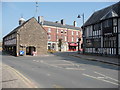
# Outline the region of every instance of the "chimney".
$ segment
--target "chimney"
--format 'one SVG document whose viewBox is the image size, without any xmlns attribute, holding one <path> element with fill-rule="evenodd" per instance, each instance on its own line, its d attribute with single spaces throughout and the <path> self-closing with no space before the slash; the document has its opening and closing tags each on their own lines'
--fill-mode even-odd
<svg viewBox="0 0 120 90">
<path fill-rule="evenodd" d="M 75 21 L 74 20 L 73 24 L 76 28 L 77 25 L 77 22 Z"/>
<path fill-rule="evenodd" d="M 57 23 L 59 23 L 59 21 L 54 22 Z"/>
<path fill-rule="evenodd" d="M 65 25 L 65 20 L 63 18 L 61 21 L 61 24 Z"/>
<path fill-rule="evenodd" d="M 42 25 L 44 23 L 44 19 L 43 16 L 38 16 L 38 23 L 40 23 Z"/>
</svg>

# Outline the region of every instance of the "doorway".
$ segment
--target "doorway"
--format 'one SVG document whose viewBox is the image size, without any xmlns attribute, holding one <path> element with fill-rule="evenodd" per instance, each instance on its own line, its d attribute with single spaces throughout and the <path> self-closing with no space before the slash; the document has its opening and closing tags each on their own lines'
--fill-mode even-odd
<svg viewBox="0 0 120 90">
<path fill-rule="evenodd" d="M 26 55 L 32 55 L 34 50 L 35 52 L 36 50 L 37 49 L 33 46 L 28 46 L 30 47 L 26 47 Z"/>
</svg>

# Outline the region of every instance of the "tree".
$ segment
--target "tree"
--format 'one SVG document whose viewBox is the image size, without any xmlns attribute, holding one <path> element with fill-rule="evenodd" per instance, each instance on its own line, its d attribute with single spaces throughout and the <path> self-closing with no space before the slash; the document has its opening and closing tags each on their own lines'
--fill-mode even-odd
<svg viewBox="0 0 120 90">
<path fill-rule="evenodd" d="M 62 41 L 61 37 L 59 40 L 58 47 L 60 48 L 59 51 L 61 51 Z"/>
</svg>

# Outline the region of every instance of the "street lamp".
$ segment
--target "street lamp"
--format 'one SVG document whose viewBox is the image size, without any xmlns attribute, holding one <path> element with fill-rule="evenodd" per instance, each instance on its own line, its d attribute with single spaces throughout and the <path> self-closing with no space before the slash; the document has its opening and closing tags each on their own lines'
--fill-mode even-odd
<svg viewBox="0 0 120 90">
<path fill-rule="evenodd" d="M 83 54 L 84 52 L 85 44 L 84 40 L 85 42 L 84 31 L 84 13 L 81 15 L 80 16 L 79 14 L 77 18 L 81 18 L 82 15 L 82 18 L 83 23 L 82 27 L 83 27 L 82 32 L 83 44 Z M 78 43 L 78 45 L 79 45 L 79 44 Z"/>
</svg>

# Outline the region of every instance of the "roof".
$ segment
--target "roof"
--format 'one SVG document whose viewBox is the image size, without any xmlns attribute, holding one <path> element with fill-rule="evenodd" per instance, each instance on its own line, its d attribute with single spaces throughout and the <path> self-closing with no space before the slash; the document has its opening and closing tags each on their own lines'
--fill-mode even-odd
<svg viewBox="0 0 120 90">
<path fill-rule="evenodd" d="M 90 17 L 85 23 L 83 26 L 86 26 L 100 22 L 102 20 L 103 20 L 115 17 L 120 17 L 120 2 L 119 2 L 115 4 L 100 10 L 93 13 Z"/>
<path fill-rule="evenodd" d="M 76 30 L 80 30 L 80 28 L 78 27 L 76 27 L 72 25 L 66 25 L 68 24 L 64 25 L 60 23 L 52 22 L 48 21 L 44 21 L 43 24 L 43 25 L 52 26 L 63 28 L 73 29 Z"/>
<path fill-rule="evenodd" d="M 33 17 L 31 18 L 23 23 L 23 24 L 17 27 L 8 34 L 4 37 L 11 35 L 10 34 L 17 32 L 22 26 L 23 26 L 32 19 L 36 19 Z"/>
</svg>

